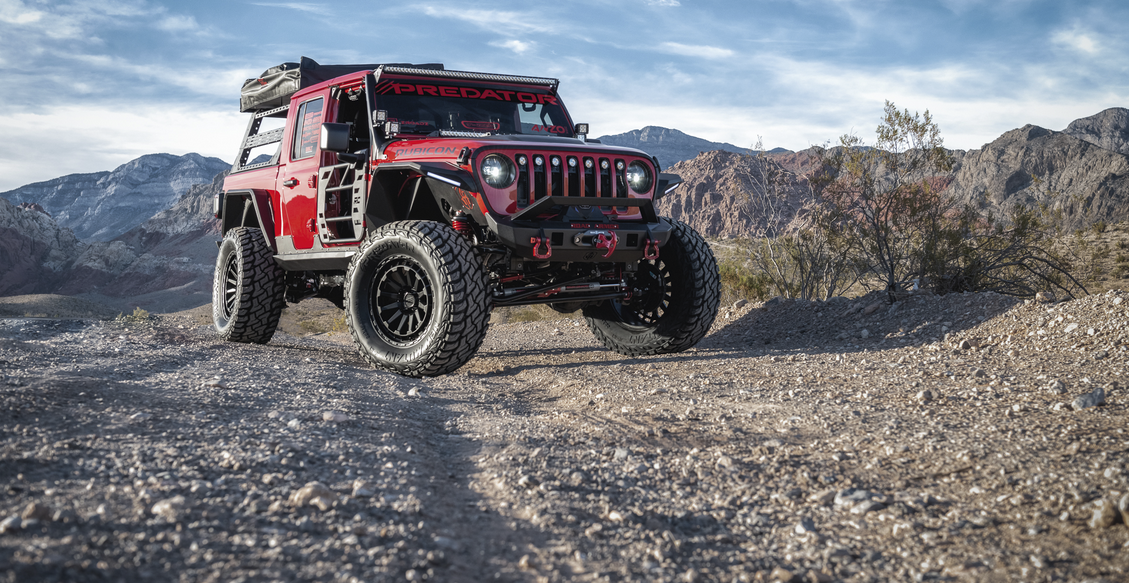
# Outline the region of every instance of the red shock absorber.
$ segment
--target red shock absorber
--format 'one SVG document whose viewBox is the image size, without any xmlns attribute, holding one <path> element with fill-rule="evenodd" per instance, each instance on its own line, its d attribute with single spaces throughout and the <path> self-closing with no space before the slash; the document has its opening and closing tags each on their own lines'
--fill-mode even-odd
<svg viewBox="0 0 1129 583">
<path fill-rule="evenodd" d="M 453 228 L 460 234 L 469 238 L 473 237 L 474 233 L 471 223 L 471 219 L 462 211 L 458 211 L 451 219 Z"/>
</svg>

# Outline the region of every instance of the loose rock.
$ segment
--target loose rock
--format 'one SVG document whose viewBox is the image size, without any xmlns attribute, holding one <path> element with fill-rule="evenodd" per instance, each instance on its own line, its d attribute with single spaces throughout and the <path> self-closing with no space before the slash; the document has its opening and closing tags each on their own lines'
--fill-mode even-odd
<svg viewBox="0 0 1129 583">
<path fill-rule="evenodd" d="M 1091 392 L 1077 397 L 1072 401 L 1071 406 L 1074 410 L 1080 410 L 1100 406 L 1105 403 L 1105 392 L 1103 388 L 1096 388 Z"/>
<path fill-rule="evenodd" d="M 186 506 L 186 500 L 184 496 L 178 495 L 173 497 L 159 501 L 151 507 L 151 513 L 156 516 L 164 517 L 169 522 L 176 522 L 180 517 L 184 511 Z"/>
<path fill-rule="evenodd" d="M 1121 513 L 1116 506 L 1113 501 L 1106 498 L 1102 498 L 1095 503 L 1094 512 L 1089 522 L 1089 526 L 1096 529 L 1107 528 L 1118 522 Z"/>
<path fill-rule="evenodd" d="M 312 505 L 324 510 L 328 509 L 332 504 L 338 500 L 338 495 L 323 484 L 319 482 L 310 482 L 298 490 L 292 493 L 288 501 L 289 505 L 293 507 L 298 508 L 308 505 Z"/>
</svg>

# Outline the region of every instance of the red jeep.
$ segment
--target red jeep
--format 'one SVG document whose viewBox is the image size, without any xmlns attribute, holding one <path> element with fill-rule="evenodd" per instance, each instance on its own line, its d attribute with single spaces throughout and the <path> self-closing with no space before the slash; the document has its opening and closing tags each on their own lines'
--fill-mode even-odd
<svg viewBox="0 0 1129 583">
<path fill-rule="evenodd" d="M 273 336 L 283 306 L 312 296 L 326 297 L 345 310 L 347 325 L 360 352 L 376 367 L 410 376 L 440 375 L 456 370 L 473 356 L 485 336 L 491 308 L 544 303 L 565 314 L 582 310 L 590 329 L 606 347 L 629 356 L 683 351 L 697 343 L 711 327 L 719 304 L 719 280 L 716 262 L 706 242 L 686 224 L 656 216 L 654 202 L 681 184 L 678 176 L 660 173 L 659 161 L 638 150 L 608 146 L 586 138 L 588 124 L 574 124 L 557 93 L 558 80 L 445 70 L 442 65 L 320 65 L 307 58 L 270 69 L 243 85 L 240 110 L 252 115 L 235 164 L 213 206 L 225 234 L 219 250 L 212 293 L 215 329 L 228 341 L 266 343 Z"/>
</svg>

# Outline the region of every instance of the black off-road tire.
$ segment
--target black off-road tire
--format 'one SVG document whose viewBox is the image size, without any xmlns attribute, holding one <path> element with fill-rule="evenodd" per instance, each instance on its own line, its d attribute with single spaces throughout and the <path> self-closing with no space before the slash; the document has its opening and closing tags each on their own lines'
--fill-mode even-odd
<svg viewBox="0 0 1129 583">
<path fill-rule="evenodd" d="M 285 279 L 283 271 L 274 260 L 272 251 L 258 228 L 238 227 L 227 232 L 220 246 L 213 283 L 213 322 L 220 336 L 227 341 L 265 344 L 271 339 L 276 329 L 284 306 Z"/>
<path fill-rule="evenodd" d="M 600 343 L 612 351 L 629 356 L 637 356 L 681 352 L 694 346 L 707 334 L 717 314 L 720 297 L 720 281 L 718 267 L 712 251 L 704 239 L 689 226 L 679 221 L 667 219 L 674 227 L 671 239 L 661 250 L 657 261 L 640 261 L 635 281 L 645 292 L 634 296 L 630 304 L 609 300 L 582 310 L 590 329 Z"/>
<path fill-rule="evenodd" d="M 473 357 L 486 335 L 489 313 L 486 273 L 465 238 L 445 224 L 428 221 L 399 221 L 374 230 L 362 244 L 350 263 L 345 279 L 345 302 L 346 322 L 357 348 L 367 361 L 380 369 L 411 377 L 443 375 L 458 369 Z"/>
</svg>

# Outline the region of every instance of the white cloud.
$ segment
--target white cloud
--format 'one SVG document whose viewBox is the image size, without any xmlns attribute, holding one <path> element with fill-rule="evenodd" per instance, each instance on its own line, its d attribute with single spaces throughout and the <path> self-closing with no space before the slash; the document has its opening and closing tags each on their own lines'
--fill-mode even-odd
<svg viewBox="0 0 1129 583">
<path fill-rule="evenodd" d="M 320 14 L 327 14 L 330 12 L 326 5 L 313 3 L 285 2 L 256 2 L 252 5 L 271 8 L 282 8 L 304 12 Z"/>
<path fill-rule="evenodd" d="M 646 0 L 646 4 L 654 6 L 664 6 L 675 7 L 680 6 L 680 2 L 677 0 Z"/>
<path fill-rule="evenodd" d="M 663 52 L 671 53 L 686 56 L 710 59 L 721 59 L 730 57 L 735 54 L 733 50 L 722 48 L 703 45 L 690 45 L 672 42 L 663 42 L 658 48 Z"/>
<path fill-rule="evenodd" d="M 1076 26 L 1069 30 L 1062 30 L 1055 32 L 1052 36 L 1052 41 L 1056 43 L 1081 52 L 1092 55 L 1099 52 L 1099 46 L 1094 34 Z"/>
<path fill-rule="evenodd" d="M 535 43 L 512 39 L 505 41 L 496 41 L 489 43 L 492 46 L 508 49 L 520 55 L 528 51 L 534 47 Z"/>
<path fill-rule="evenodd" d="M 188 16 L 181 16 L 175 15 L 164 18 L 157 23 L 157 28 L 171 32 L 186 32 L 199 30 L 199 26 L 194 17 Z"/>
<path fill-rule="evenodd" d="M 18 0 L 0 0 L 0 22 L 4 22 L 9 24 L 22 25 L 32 24 L 41 20 L 45 15 L 45 13 L 28 7 Z"/>
<path fill-rule="evenodd" d="M 166 84 L 186 90 L 194 94 L 225 98 L 232 98 L 246 79 L 256 76 L 259 72 L 249 68 L 228 69 L 206 68 L 179 68 L 174 71 L 167 66 L 156 64 L 137 63 L 120 57 L 94 54 L 63 55 L 77 63 L 82 63 L 89 73 L 95 71 L 108 74 L 112 78 L 135 77 L 153 84 Z"/>
<path fill-rule="evenodd" d="M 50 113 L 15 113 L 0 118 L 0 133 L 6 137 L 0 144 L 0 193 L 33 182 L 48 180 L 65 174 L 108 170 L 144 154 L 163 152 L 180 155 L 193 152 L 229 161 L 233 158 L 246 125 L 246 115 L 237 113 L 234 106 L 229 112 L 202 111 L 189 105 L 181 106 L 160 105 L 142 106 L 131 104 L 127 107 L 77 105 L 54 108 Z M 25 152 L 38 152 L 36 156 L 27 156 Z"/>
<path fill-rule="evenodd" d="M 478 10 L 448 7 L 423 6 L 424 13 L 432 17 L 460 20 L 474 25 L 489 31 L 498 32 L 504 31 L 513 32 L 560 32 L 560 25 L 548 21 L 543 17 L 533 13 L 493 10 Z"/>
</svg>

